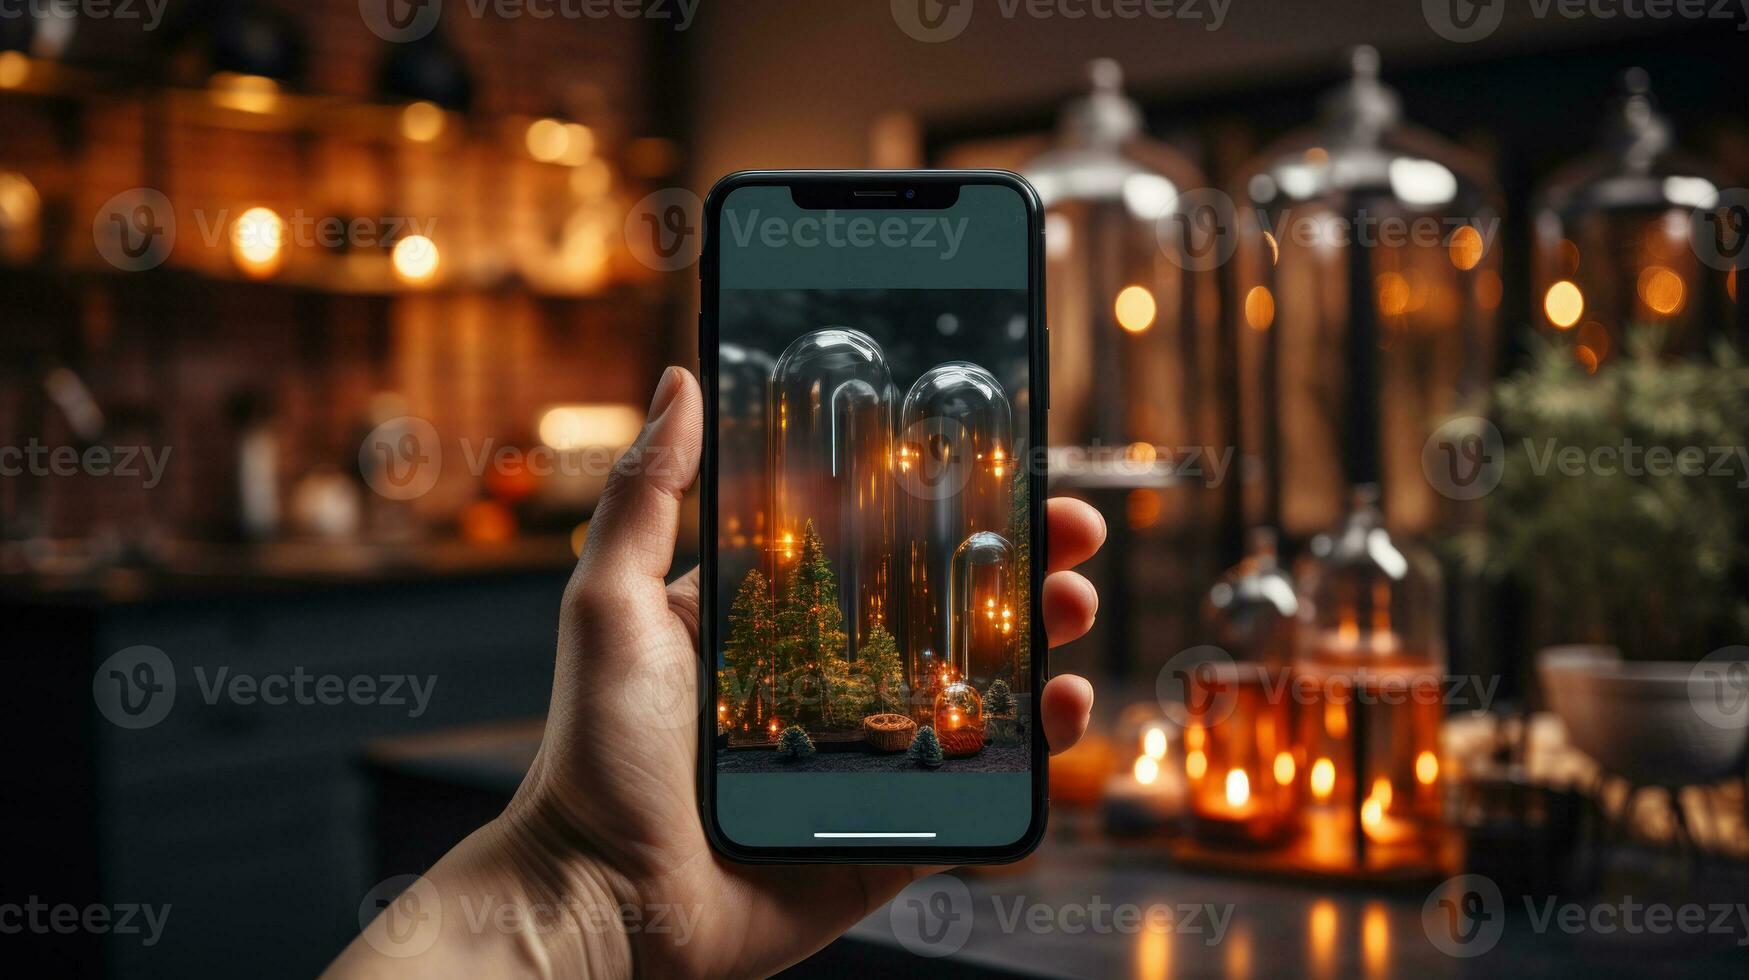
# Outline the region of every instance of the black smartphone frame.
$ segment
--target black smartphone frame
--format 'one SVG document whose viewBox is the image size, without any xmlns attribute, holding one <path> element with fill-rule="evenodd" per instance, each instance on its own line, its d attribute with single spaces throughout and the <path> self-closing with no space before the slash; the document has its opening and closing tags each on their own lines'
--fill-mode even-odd
<svg viewBox="0 0 1749 980">
<path fill-rule="evenodd" d="M 701 465 L 698 796 L 704 830 L 714 851 L 742 863 L 935 864 L 989 864 L 1016 861 L 1035 849 L 1045 833 L 1048 812 L 1048 748 L 1040 721 L 1040 696 L 1049 674 L 1049 651 L 1041 607 L 1048 543 L 1045 452 L 1049 403 L 1048 326 L 1045 319 L 1043 209 L 1035 190 L 1020 175 L 998 170 L 775 170 L 734 172 L 717 181 L 703 202 L 700 277 L 699 360 L 705 407 L 705 429 Z M 960 187 L 991 184 L 1015 190 L 1026 210 L 1029 311 L 1029 486 L 1033 559 L 1029 587 L 1032 633 L 1031 813 L 1027 831 L 1013 844 L 982 847 L 935 847 L 914 845 L 777 847 L 747 846 L 731 841 L 717 823 L 714 718 L 717 637 L 717 400 L 718 296 L 721 286 L 717 246 L 723 205 L 731 191 L 750 186 L 787 186 L 797 200 L 844 209 L 909 209 L 946 207 L 958 199 Z"/>
</svg>

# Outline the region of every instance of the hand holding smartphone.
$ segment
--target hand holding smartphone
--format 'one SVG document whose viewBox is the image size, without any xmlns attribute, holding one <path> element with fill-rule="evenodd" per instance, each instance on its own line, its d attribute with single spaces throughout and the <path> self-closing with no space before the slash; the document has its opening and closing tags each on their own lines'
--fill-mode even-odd
<svg viewBox="0 0 1749 980">
<path fill-rule="evenodd" d="M 700 641 L 707 714 L 700 745 L 702 815 L 713 846 L 736 860 L 966 863 L 1013 860 L 1035 846 L 1044 828 L 1046 741 L 1038 715 L 1049 647 L 1039 600 L 1046 568 L 1044 455 L 1048 384 L 1043 320 L 1042 217 L 1036 197 L 1022 179 L 999 171 L 742 173 L 721 180 L 706 201 L 701 333 L 706 410 Z"/>
</svg>

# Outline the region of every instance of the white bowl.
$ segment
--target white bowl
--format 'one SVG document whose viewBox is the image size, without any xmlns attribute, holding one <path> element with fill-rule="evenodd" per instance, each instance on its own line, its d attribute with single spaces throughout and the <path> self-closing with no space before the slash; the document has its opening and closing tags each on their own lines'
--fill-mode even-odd
<svg viewBox="0 0 1749 980">
<path fill-rule="evenodd" d="M 1538 676 L 1547 704 L 1566 724 L 1571 743 L 1606 770 L 1637 785 L 1676 787 L 1706 783 L 1744 774 L 1749 744 L 1749 709 L 1723 714 L 1707 710 L 1694 662 L 1625 662 L 1615 648 L 1603 646 L 1556 646 L 1538 652 Z"/>
</svg>

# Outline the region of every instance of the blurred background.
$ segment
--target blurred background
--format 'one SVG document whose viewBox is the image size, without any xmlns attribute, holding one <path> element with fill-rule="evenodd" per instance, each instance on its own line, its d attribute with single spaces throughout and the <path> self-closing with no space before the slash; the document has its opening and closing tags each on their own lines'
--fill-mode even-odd
<svg viewBox="0 0 1749 980">
<path fill-rule="evenodd" d="M 1151 976 L 1736 973 L 1749 935 L 1745 767 L 1749 663 L 1749 389 L 1738 273 L 1749 257 L 1746 11 L 1733 7 L 1326 2 L 1040 3 L 404 3 L 399 0 L 41 0 L 0 6 L 0 582 L 12 673 L 0 911 L 27 925 L 0 938 L 70 976 L 312 975 L 418 871 L 503 806 L 532 757 L 550 685 L 558 600 L 611 460 L 634 436 L 662 364 L 696 364 L 697 195 L 742 168 L 980 166 L 1025 173 L 1046 203 L 1053 390 L 1051 481 L 1106 513 L 1112 537 L 1091 571 L 1103 597 L 1095 633 L 1051 656 L 1100 687 L 1092 737 L 1051 765 L 1052 835 L 1021 865 L 961 874 L 974 927 L 925 946 L 884 909 L 794 973 Z M 101 926 L 31 926 L 30 907 L 109 910 Z M 161 932 L 119 928 L 127 906 L 169 907 Z M 1131 926 L 1072 927 L 1115 905 L 1144 913 Z M 696 561 L 696 523 L 682 530 L 677 569 Z"/>
</svg>

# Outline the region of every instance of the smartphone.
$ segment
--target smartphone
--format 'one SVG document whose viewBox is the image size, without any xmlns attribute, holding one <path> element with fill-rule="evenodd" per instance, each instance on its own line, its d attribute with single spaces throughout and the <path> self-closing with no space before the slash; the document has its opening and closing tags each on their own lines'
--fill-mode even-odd
<svg viewBox="0 0 1749 980">
<path fill-rule="evenodd" d="M 1038 197 L 1022 177 L 999 171 L 771 171 L 735 173 L 717 183 L 704 203 L 700 347 L 707 411 L 702 487 L 700 801 L 709 840 L 727 858 L 749 862 L 986 863 L 1015 860 L 1034 848 L 1045 827 L 1047 748 L 1035 715 L 1048 664 L 1039 601 L 1043 571 L 1048 346 L 1043 318 L 1043 219 Z"/>
</svg>

